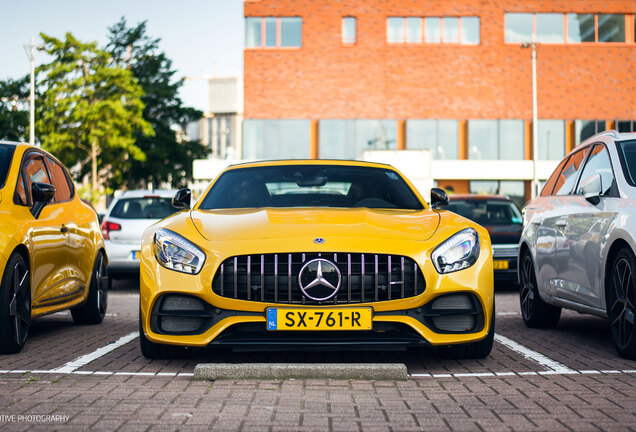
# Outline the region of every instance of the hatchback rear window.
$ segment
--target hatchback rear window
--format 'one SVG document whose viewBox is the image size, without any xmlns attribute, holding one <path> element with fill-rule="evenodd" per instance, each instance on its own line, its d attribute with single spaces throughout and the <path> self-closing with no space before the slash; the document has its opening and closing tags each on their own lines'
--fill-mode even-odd
<svg viewBox="0 0 636 432">
<path fill-rule="evenodd" d="M 140 197 L 138 198 L 128 198 L 120 199 L 115 205 L 110 214 L 111 217 L 125 219 L 162 219 L 175 213 L 178 209 L 172 206 L 172 198 L 148 197 Z"/>
<path fill-rule="evenodd" d="M 15 149 L 15 146 L 11 145 L 0 144 L 0 188 L 4 187 L 4 186 L 12 160 Z"/>
</svg>

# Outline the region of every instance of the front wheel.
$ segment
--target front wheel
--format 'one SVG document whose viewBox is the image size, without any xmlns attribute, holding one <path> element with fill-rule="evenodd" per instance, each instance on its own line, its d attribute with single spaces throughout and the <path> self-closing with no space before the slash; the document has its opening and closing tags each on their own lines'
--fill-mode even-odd
<svg viewBox="0 0 636 432">
<path fill-rule="evenodd" d="M 98 324 L 102 322 L 106 314 L 108 298 L 108 277 L 104 255 L 100 252 L 95 261 L 89 287 L 88 297 L 85 304 L 77 308 L 72 309 L 71 313 L 74 321 L 79 324 Z"/>
<path fill-rule="evenodd" d="M 23 348 L 28 335 L 31 323 L 31 293 L 29 269 L 23 256 L 18 253 L 14 253 L 10 256 L 0 283 L 0 353 L 5 354 L 17 353 Z"/>
<path fill-rule="evenodd" d="M 620 356 L 629 359 L 636 359 L 636 284 L 634 270 L 636 266 L 636 259 L 629 248 L 625 248 L 619 251 L 612 264 L 606 291 L 607 313 L 610 321 L 611 337 L 616 350 Z"/>
<path fill-rule="evenodd" d="M 533 328 L 552 328 L 556 326 L 560 318 L 561 308 L 549 304 L 542 300 L 538 291 L 537 282 L 532 259 L 527 251 L 522 255 L 521 264 L 519 268 L 521 285 L 520 290 L 520 305 L 523 319 L 526 326 Z"/>
</svg>

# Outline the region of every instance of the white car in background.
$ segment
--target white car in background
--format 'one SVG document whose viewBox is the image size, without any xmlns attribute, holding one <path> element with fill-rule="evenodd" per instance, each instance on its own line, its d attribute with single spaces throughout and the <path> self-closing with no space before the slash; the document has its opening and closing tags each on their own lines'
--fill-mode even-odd
<svg viewBox="0 0 636 432">
<path fill-rule="evenodd" d="M 142 234 L 145 229 L 156 222 L 180 210 L 172 206 L 172 198 L 176 195 L 176 190 L 133 190 L 124 192 L 112 201 L 105 215 L 101 225 L 101 229 L 108 257 L 108 272 L 111 277 L 139 273 L 139 254 Z"/>
<path fill-rule="evenodd" d="M 606 131 L 590 138 L 582 143 L 563 159 L 546 183 L 539 197 L 528 203 L 524 210 L 524 228 L 521 239 L 519 261 L 520 302 L 524 323 L 530 327 L 547 328 L 557 326 L 562 308 L 609 318 L 611 339 L 618 353 L 625 358 L 636 359 L 636 133 L 619 133 L 615 131 Z"/>
</svg>

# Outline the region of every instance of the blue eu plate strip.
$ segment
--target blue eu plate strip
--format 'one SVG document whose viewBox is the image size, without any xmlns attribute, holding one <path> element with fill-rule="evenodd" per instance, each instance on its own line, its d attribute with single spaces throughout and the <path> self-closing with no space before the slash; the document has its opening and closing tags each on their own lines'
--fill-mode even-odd
<svg viewBox="0 0 636 432">
<path fill-rule="evenodd" d="M 277 309 L 271 309 L 271 308 L 267 310 L 267 329 L 270 330 L 277 330 Z"/>
</svg>

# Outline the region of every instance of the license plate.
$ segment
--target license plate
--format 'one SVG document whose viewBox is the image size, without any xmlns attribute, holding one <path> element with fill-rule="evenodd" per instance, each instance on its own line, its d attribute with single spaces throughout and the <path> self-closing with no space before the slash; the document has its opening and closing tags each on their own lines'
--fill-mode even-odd
<svg viewBox="0 0 636 432">
<path fill-rule="evenodd" d="M 509 267 L 509 262 L 506 260 L 494 260 L 493 263 L 494 270 L 507 270 Z"/>
<path fill-rule="evenodd" d="M 132 251 L 132 258 L 133 260 L 140 259 L 140 251 Z"/>
<path fill-rule="evenodd" d="M 267 330 L 370 330 L 372 327 L 372 308 L 326 308 L 322 309 L 294 308 L 267 308 Z"/>
</svg>

